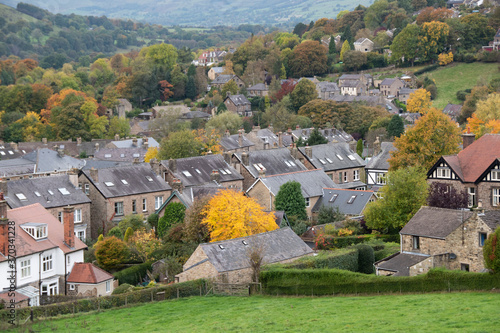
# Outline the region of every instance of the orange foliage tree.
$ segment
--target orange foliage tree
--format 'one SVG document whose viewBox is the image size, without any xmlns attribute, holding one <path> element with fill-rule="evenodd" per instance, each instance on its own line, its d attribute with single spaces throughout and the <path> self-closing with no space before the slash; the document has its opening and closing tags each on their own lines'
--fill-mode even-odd
<svg viewBox="0 0 500 333">
<path fill-rule="evenodd" d="M 242 192 L 238 192 L 233 190 L 221 190 L 218 194 L 211 198 L 204 210 L 206 216 L 202 222 L 208 227 L 210 234 L 210 239 L 212 242 L 242 237 L 274 230 L 278 228 L 273 214 L 264 212 L 263 209 L 254 199 L 244 196 Z"/>
<path fill-rule="evenodd" d="M 468 127 L 476 136 L 478 138 L 487 133 L 491 133 L 495 134 L 500 133 L 500 94 L 494 93 L 489 95 L 487 99 L 478 101 L 477 104 L 476 110 L 471 117 L 467 119 L 468 123 Z"/>
</svg>

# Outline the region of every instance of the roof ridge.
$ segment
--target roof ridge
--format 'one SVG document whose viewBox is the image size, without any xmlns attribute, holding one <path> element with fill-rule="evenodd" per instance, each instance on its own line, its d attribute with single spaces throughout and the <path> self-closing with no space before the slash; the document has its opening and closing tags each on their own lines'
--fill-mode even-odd
<svg viewBox="0 0 500 333">
<path fill-rule="evenodd" d="M 273 230 L 246 236 L 239 237 L 235 238 L 217 241 L 215 242 L 201 243 L 198 245 L 208 245 L 217 244 L 230 241 L 234 241 L 240 239 L 244 239 L 254 237 L 258 237 L 259 235 L 263 235 L 280 231 L 280 230 L 289 229 L 291 228 L 287 226 L 282 228 L 277 228 Z M 274 214 L 275 211 L 271 211 L 267 213 L 270 214 Z"/>
<path fill-rule="evenodd" d="M 360 190 L 348 189 L 332 188 L 322 188 L 325 190 L 332 190 L 347 191 L 364 192 L 375 193 L 374 191 L 366 190 Z"/>
<path fill-rule="evenodd" d="M 291 172 L 287 173 L 279 174 L 272 175 L 262 177 L 264 178 L 269 178 L 279 176 L 294 174 L 307 172 L 318 171 L 322 171 L 322 169 L 312 169 L 310 170 L 303 170 Z"/>
</svg>

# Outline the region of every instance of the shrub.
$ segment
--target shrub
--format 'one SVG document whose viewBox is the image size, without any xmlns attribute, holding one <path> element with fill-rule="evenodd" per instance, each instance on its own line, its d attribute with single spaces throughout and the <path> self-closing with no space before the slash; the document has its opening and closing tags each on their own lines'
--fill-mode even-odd
<svg viewBox="0 0 500 333">
<path fill-rule="evenodd" d="M 157 233 L 158 229 L 158 226 L 159 218 L 158 214 L 154 213 L 150 215 L 149 215 L 147 219 L 148 224 L 154 229 L 155 229 Z"/>
<path fill-rule="evenodd" d="M 128 227 L 125 233 L 124 237 L 124 241 L 128 244 L 131 238 L 134 234 L 134 230 L 130 227 Z"/>
<path fill-rule="evenodd" d="M 483 248 L 483 252 L 485 267 L 491 269 L 493 272 L 498 273 L 500 272 L 500 227 L 498 227 L 494 233 L 490 234 L 488 238 L 485 242 Z"/>
<path fill-rule="evenodd" d="M 132 291 L 133 287 L 133 286 L 127 283 L 123 283 L 114 289 L 112 294 L 115 295 L 115 294 L 119 294 L 126 293 Z"/>
<path fill-rule="evenodd" d="M 414 75 L 417 76 L 422 74 L 425 73 L 433 71 L 439 68 L 439 64 L 435 64 L 423 68 L 414 72 Z"/>
<path fill-rule="evenodd" d="M 142 283 L 144 277 L 145 277 L 148 270 L 151 271 L 151 263 L 144 263 L 142 264 L 136 265 L 122 270 L 118 272 L 114 273 L 114 277 L 118 280 L 120 284 L 126 283 L 132 285 L 136 285 Z"/>
<path fill-rule="evenodd" d="M 181 203 L 170 203 L 165 209 L 164 216 L 159 219 L 158 224 L 158 234 L 160 238 L 164 237 L 168 229 L 173 225 L 182 222 L 184 219 L 186 207 Z"/>
<path fill-rule="evenodd" d="M 334 269 L 332 268 L 347 270 L 355 272 L 358 270 L 358 251 L 355 249 L 341 249 L 343 250 L 329 251 L 322 251 L 316 256 L 310 256 L 299 259 L 287 264 L 281 266 L 288 269 L 312 269 L 310 268 L 321 269 L 325 268 Z"/>
<path fill-rule="evenodd" d="M 127 246 L 123 241 L 113 236 L 104 239 L 96 244 L 96 248 L 95 255 L 98 263 L 100 267 L 106 270 L 113 270 L 118 268 L 125 262 L 128 257 L 129 253 Z"/>
<path fill-rule="evenodd" d="M 118 226 L 124 236 L 125 234 L 127 229 L 130 227 L 135 231 L 139 229 L 144 227 L 144 225 L 143 220 L 144 220 L 142 215 L 131 214 L 126 216 L 119 222 Z"/>
<path fill-rule="evenodd" d="M 123 235 L 119 227 L 117 226 L 108 231 L 107 236 L 115 236 L 116 238 L 123 239 Z"/>
<path fill-rule="evenodd" d="M 368 245 L 362 244 L 356 247 L 358 251 L 358 270 L 360 273 L 371 274 L 373 273 L 374 269 L 373 265 L 375 261 L 374 258 L 374 251 L 372 247 Z"/>
</svg>

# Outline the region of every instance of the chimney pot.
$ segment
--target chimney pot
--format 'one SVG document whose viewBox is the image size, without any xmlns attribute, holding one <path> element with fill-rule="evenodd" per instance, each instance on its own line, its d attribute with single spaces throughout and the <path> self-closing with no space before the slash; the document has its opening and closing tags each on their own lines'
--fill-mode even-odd
<svg viewBox="0 0 500 333">
<path fill-rule="evenodd" d="M 213 170 L 210 176 L 210 180 L 213 181 L 217 182 L 218 184 L 220 181 L 220 175 L 219 171 L 215 170 Z"/>
<path fill-rule="evenodd" d="M 137 140 L 138 142 L 137 138 L 133 138 L 135 139 L 132 139 L 132 145 L 133 147 L 137 147 Z"/>
<path fill-rule="evenodd" d="M 224 152 L 224 159 L 227 164 L 231 165 L 231 155 L 233 155 L 229 152 Z"/>
<path fill-rule="evenodd" d="M 247 152 L 243 152 L 241 155 L 243 165 L 248 166 L 249 166 L 249 156 Z"/>
</svg>

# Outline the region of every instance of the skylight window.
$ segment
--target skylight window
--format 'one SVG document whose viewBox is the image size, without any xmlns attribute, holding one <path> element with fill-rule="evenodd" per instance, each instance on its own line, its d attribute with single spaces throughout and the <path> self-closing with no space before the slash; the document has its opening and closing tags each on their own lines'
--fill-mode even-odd
<svg viewBox="0 0 500 333">
<path fill-rule="evenodd" d="M 154 181 L 153 180 L 150 176 L 146 176 L 146 179 L 150 182 Z M 190 175 L 188 171 L 189 177 Z"/>
<path fill-rule="evenodd" d="M 18 199 L 22 201 L 26 201 L 27 200 L 26 196 L 22 193 L 18 193 L 14 194 L 16 195 Z"/>
<path fill-rule="evenodd" d="M 319 160 L 321 163 L 321 164 L 325 165 L 326 163 L 323 159 L 319 159 Z"/>
<path fill-rule="evenodd" d="M 333 163 L 333 161 L 329 158 L 327 157 L 325 158 L 328 163 Z"/>
<path fill-rule="evenodd" d="M 336 153 L 337 158 L 342 161 L 343 159 L 343 157 L 341 155 L 337 154 Z"/>
<path fill-rule="evenodd" d="M 261 170 L 258 164 L 253 164 L 254 168 L 259 171 Z"/>
<path fill-rule="evenodd" d="M 291 167 L 291 165 L 288 161 L 284 161 L 287 166 L 290 167 Z"/>
<path fill-rule="evenodd" d="M 292 161 L 290 160 L 289 162 L 291 166 L 296 166 L 296 164 Z"/>
<path fill-rule="evenodd" d="M 199 169 L 195 169 L 195 171 L 199 174 L 201 174 L 201 171 Z"/>
<path fill-rule="evenodd" d="M 348 155 L 348 158 L 353 161 L 356 160 L 354 156 L 352 155 Z"/>
<path fill-rule="evenodd" d="M 123 154 L 120 154 L 120 157 L 123 158 L 125 157 L 125 154 L 121 153 Z"/>
<path fill-rule="evenodd" d="M 110 154 L 105 154 L 104 157 L 106 158 L 110 158 L 113 156 Z"/>
<path fill-rule="evenodd" d="M 0 153 L 3 157 L 4 156 L 7 154 L 3 151 L 0 151 Z"/>
<path fill-rule="evenodd" d="M 107 181 L 109 182 L 105 182 L 105 185 L 108 187 L 113 187 L 114 185 L 114 183 L 112 182 Z"/>
<path fill-rule="evenodd" d="M 190 172 L 186 170 L 182 171 L 182 173 L 187 177 L 191 177 L 192 176 Z"/>
<path fill-rule="evenodd" d="M 225 173 L 224 169 L 221 169 L 219 170 L 221 174 L 226 175 L 226 171 Z"/>
<path fill-rule="evenodd" d="M 140 157 L 140 154 L 139 153 L 135 153 L 134 152 L 133 157 L 136 158 Z"/>
<path fill-rule="evenodd" d="M 337 199 L 338 195 L 336 192 L 335 194 L 333 194 L 331 198 L 330 197 L 329 202 L 333 203 L 336 199 Z"/>
<path fill-rule="evenodd" d="M 354 196 L 351 196 L 349 200 L 347 202 L 348 204 L 352 204 L 354 201 L 356 197 L 356 195 L 352 195 Z"/>
<path fill-rule="evenodd" d="M 41 197 L 41 194 L 37 191 L 34 192 L 34 193 L 37 197 Z"/>
<path fill-rule="evenodd" d="M 50 195 L 54 195 L 54 192 L 51 190 L 47 190 Z"/>
<path fill-rule="evenodd" d="M 22 150 L 23 154 L 25 154 L 27 152 L 24 150 Z"/>
<path fill-rule="evenodd" d="M 122 179 L 121 178 L 121 182 L 125 185 L 129 185 L 130 184 L 126 181 L 128 180 Z"/>
<path fill-rule="evenodd" d="M 266 170 L 266 168 L 260 163 L 258 163 L 258 165 L 261 169 L 262 170 Z"/>
<path fill-rule="evenodd" d="M 224 250 L 226 248 L 221 244 L 218 245 L 221 250 Z"/>
<path fill-rule="evenodd" d="M 58 188 L 59 192 L 64 195 L 68 195 L 71 193 L 65 188 Z"/>
<path fill-rule="evenodd" d="M 249 243 L 245 240 L 242 240 L 243 245 L 247 246 L 248 244 Z"/>
<path fill-rule="evenodd" d="M 232 174 L 232 173 L 229 169 L 225 168 L 227 169 L 224 169 L 227 174 Z"/>
<path fill-rule="evenodd" d="M 15 154 L 13 152 L 9 150 L 8 153 L 11 155 Z"/>
</svg>

